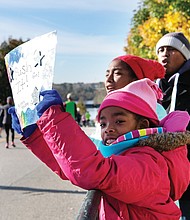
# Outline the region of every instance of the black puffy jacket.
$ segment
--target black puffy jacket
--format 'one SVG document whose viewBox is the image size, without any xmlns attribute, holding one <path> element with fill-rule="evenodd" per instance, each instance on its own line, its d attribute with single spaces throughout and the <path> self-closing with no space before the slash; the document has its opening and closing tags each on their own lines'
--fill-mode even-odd
<svg viewBox="0 0 190 220">
<path fill-rule="evenodd" d="M 166 110 L 169 113 L 172 101 L 173 102 L 175 102 L 175 110 L 184 110 L 188 112 L 190 115 L 190 60 L 187 60 L 183 66 L 179 69 L 178 74 L 179 72 L 179 77 L 177 83 L 177 87 L 176 100 L 172 100 L 172 94 L 174 87 L 174 83 L 176 75 L 174 75 L 167 81 L 165 78 L 160 80 L 159 85 L 164 94 L 162 105 Z M 190 185 L 187 190 L 182 197 L 182 199 L 186 199 L 190 200 Z M 188 145 L 188 158 L 190 161 L 190 145 Z M 190 122 L 186 130 L 190 130 Z"/>
</svg>

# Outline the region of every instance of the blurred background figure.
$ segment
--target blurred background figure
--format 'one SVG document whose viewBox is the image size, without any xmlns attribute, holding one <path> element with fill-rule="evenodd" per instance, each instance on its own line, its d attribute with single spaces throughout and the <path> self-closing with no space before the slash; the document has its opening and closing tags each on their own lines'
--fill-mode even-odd
<svg viewBox="0 0 190 220">
<path fill-rule="evenodd" d="M 86 113 L 82 114 L 81 118 L 82 124 L 82 126 L 86 127 L 86 118 L 85 114 Z"/>
<path fill-rule="evenodd" d="M 90 115 L 89 111 L 86 111 L 85 115 L 86 119 L 86 124 L 89 128 L 90 124 L 90 119 L 91 115 Z"/>
<path fill-rule="evenodd" d="M 2 137 L 3 123 L 2 124 L 3 119 L 3 115 L 4 115 L 3 109 L 0 109 L 0 139 Z M 0 108 L 2 105 L 2 103 L 0 99 Z"/>
<path fill-rule="evenodd" d="M 77 108 L 76 104 L 73 100 L 72 98 L 72 94 L 70 93 L 68 93 L 67 96 L 67 101 L 65 103 L 65 108 L 66 112 L 69 112 L 76 121 L 77 113 Z"/>
<path fill-rule="evenodd" d="M 81 126 L 81 117 L 80 108 L 77 107 L 77 112 L 76 119 L 77 123 Z"/>
<path fill-rule="evenodd" d="M 12 127 L 12 121 L 11 116 L 8 112 L 8 109 L 13 106 L 14 106 L 13 98 L 10 96 L 8 97 L 7 98 L 7 104 L 5 105 L 0 106 L 0 110 L 3 110 L 3 118 L 2 122 L 5 130 L 6 136 L 6 142 L 5 147 L 8 148 L 9 148 L 9 131 L 11 131 L 11 137 L 12 143 L 10 144 L 14 147 L 16 147 L 14 141 L 15 134 L 14 133 L 14 129 Z"/>
</svg>

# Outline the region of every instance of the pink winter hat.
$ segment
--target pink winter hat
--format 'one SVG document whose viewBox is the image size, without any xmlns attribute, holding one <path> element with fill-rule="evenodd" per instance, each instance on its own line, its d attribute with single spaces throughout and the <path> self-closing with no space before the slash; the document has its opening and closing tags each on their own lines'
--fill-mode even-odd
<svg viewBox="0 0 190 220">
<path fill-rule="evenodd" d="M 148 78 L 152 80 L 153 81 L 159 78 L 164 78 L 165 74 L 165 70 L 163 66 L 161 64 L 154 60 L 146 59 L 136 56 L 132 55 L 124 55 L 122 56 L 116 57 L 114 60 L 118 59 L 121 60 L 126 63 L 131 67 L 138 79 Z"/>
<path fill-rule="evenodd" d="M 149 119 L 157 126 L 159 122 L 156 111 L 157 101 L 157 100 L 161 100 L 163 97 L 163 95 L 161 91 L 158 87 L 156 83 L 155 83 L 149 79 L 145 78 L 146 79 L 143 79 L 132 82 L 123 88 L 110 92 L 104 99 L 98 111 L 98 121 L 100 120 L 100 116 L 102 109 L 107 108 L 105 107 L 115 106 L 123 108 L 134 113 L 145 117 Z"/>
</svg>

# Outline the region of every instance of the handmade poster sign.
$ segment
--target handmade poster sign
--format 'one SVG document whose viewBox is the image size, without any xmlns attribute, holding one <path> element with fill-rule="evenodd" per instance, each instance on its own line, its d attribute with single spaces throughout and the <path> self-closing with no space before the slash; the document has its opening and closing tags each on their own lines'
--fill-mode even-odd
<svg viewBox="0 0 190 220">
<path fill-rule="evenodd" d="M 16 112 L 20 122 L 22 129 L 27 126 L 36 122 L 38 118 L 35 106 L 39 103 L 40 99 L 39 93 L 44 90 L 48 90 L 52 89 L 54 67 L 56 47 L 57 39 L 57 35 L 56 31 L 54 31 L 35 38 L 17 47 L 8 53 L 5 57 L 6 68 L 14 99 Z"/>
</svg>

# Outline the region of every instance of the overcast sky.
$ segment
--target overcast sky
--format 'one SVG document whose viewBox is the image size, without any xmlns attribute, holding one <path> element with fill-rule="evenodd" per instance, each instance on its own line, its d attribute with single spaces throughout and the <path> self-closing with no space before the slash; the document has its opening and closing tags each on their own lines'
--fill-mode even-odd
<svg viewBox="0 0 190 220">
<path fill-rule="evenodd" d="M 130 29 L 131 19 L 134 13 L 133 10 L 138 9 L 139 0 L 128 1 L 126 0 L 45 0 L 41 1 L 33 0 L 0 0 L 0 43 L 7 40 L 10 37 L 18 39 L 21 38 L 24 40 L 31 39 L 55 30 L 57 31 L 58 40 L 56 52 L 56 57 L 54 79 L 54 83 L 62 83 L 67 82 L 71 83 L 78 82 L 97 82 L 104 81 L 105 70 L 106 70 L 111 60 L 117 56 L 125 54 L 122 47 L 126 46 L 126 39 Z"/>
</svg>

